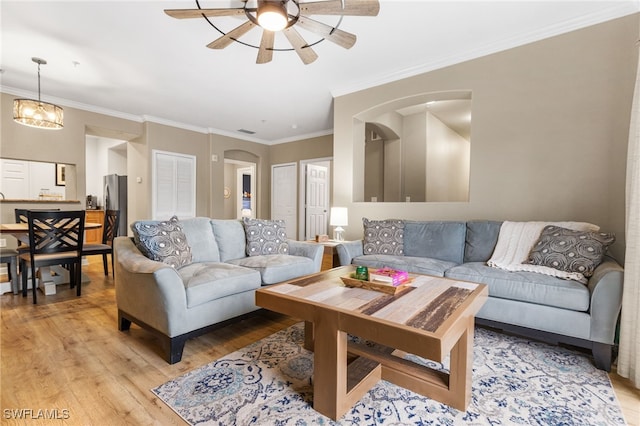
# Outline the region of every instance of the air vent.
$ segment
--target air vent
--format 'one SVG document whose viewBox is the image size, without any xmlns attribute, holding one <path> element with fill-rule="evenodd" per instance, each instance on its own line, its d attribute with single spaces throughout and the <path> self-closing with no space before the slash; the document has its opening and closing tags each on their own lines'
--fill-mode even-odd
<svg viewBox="0 0 640 426">
<path fill-rule="evenodd" d="M 250 130 L 244 129 L 239 129 L 236 131 L 241 132 L 247 134 L 255 134 L 256 132 Z"/>
</svg>

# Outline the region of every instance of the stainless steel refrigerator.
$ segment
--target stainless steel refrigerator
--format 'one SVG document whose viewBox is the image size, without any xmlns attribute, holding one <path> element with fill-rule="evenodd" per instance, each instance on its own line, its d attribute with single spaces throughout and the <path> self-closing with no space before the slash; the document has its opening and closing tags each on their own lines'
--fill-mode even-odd
<svg viewBox="0 0 640 426">
<path fill-rule="evenodd" d="M 103 179 L 104 185 L 104 210 L 120 210 L 118 236 L 126 236 L 128 232 L 127 207 L 127 176 L 122 176 L 115 174 L 105 175 Z"/>
</svg>

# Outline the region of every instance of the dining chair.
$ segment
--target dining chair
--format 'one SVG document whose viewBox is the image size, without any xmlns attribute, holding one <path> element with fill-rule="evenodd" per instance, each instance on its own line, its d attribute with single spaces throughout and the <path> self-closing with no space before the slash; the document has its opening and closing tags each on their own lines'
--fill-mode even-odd
<svg viewBox="0 0 640 426">
<path fill-rule="evenodd" d="M 5 248 L 0 248 L 0 264 L 7 264 L 7 272 L 8 278 L 11 284 L 11 287 L 13 294 L 17 294 L 19 289 L 18 275 L 17 271 L 18 255 L 18 251 L 13 249 Z"/>
<path fill-rule="evenodd" d="M 15 218 L 15 222 L 18 223 L 27 223 L 28 219 L 27 215 L 28 211 L 52 212 L 56 211 L 60 211 L 60 209 L 58 208 L 46 209 L 21 209 L 15 208 L 17 209 L 14 209 Z"/>
<path fill-rule="evenodd" d="M 41 211 L 45 212 L 52 211 L 60 211 L 60 208 L 42 209 L 25 209 L 15 208 L 14 210 L 15 220 L 16 223 L 28 223 L 28 219 L 27 215 L 28 211 Z M 28 253 L 29 248 L 28 245 L 27 236 L 24 240 L 17 237 L 17 248 L 18 256 L 21 254 Z M 23 266 L 19 261 L 19 272 L 21 273 L 24 271 Z M 26 296 L 26 290 L 23 290 L 23 296 Z M 23 272 L 28 274 L 28 271 Z"/>
<path fill-rule="evenodd" d="M 68 265 L 71 287 L 77 286 L 76 295 L 81 296 L 81 278 L 82 248 L 84 236 L 85 210 L 78 211 L 27 211 L 29 242 L 29 253 L 19 254 L 22 271 L 22 286 L 23 296 L 26 296 L 27 280 L 26 267 L 30 266 L 33 295 L 33 303 L 37 304 L 36 268 L 58 265 Z"/>
<path fill-rule="evenodd" d="M 87 244 L 83 246 L 82 254 L 83 256 L 102 255 L 103 259 L 103 264 L 105 276 L 108 276 L 108 268 L 107 255 L 111 255 L 111 266 L 113 275 L 115 278 L 113 247 L 113 239 L 117 236 L 119 225 L 119 220 L 120 214 L 119 210 L 106 210 L 104 219 L 102 244 Z"/>
</svg>

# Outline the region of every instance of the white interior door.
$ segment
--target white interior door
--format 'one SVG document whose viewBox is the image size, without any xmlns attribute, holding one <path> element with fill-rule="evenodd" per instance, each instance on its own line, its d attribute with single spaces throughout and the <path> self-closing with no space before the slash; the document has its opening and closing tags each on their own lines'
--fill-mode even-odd
<svg viewBox="0 0 640 426">
<path fill-rule="evenodd" d="M 295 163 L 286 164 L 276 165 L 272 166 L 272 187 L 271 192 L 272 196 L 271 207 L 271 218 L 275 220 L 279 219 L 285 221 L 287 237 L 292 239 L 296 239 L 297 195 L 296 197 L 297 167 Z"/>
<path fill-rule="evenodd" d="M 191 155 L 152 150 L 152 218 L 165 220 L 176 214 L 180 218 L 196 217 L 196 203 L 195 199 L 196 189 L 196 157 Z"/>
<path fill-rule="evenodd" d="M 327 234 L 328 215 L 329 207 L 329 178 L 328 167 L 314 164 L 307 164 L 306 167 L 306 226 L 305 239 L 314 239 L 316 235 Z"/>
</svg>

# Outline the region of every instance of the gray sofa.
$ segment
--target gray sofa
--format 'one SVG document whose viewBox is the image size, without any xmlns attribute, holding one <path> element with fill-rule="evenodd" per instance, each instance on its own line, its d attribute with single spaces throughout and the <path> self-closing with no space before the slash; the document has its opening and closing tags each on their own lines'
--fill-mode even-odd
<svg viewBox="0 0 640 426">
<path fill-rule="evenodd" d="M 321 266 L 323 249 L 321 245 L 288 240 L 289 254 L 278 254 L 247 256 L 245 229 L 239 220 L 218 220 L 200 217 L 180 221 L 181 227 L 191 252 L 192 260 L 190 264 L 175 268 L 165 263 L 151 259 L 142 254 L 132 237 L 119 237 L 114 240 L 116 301 L 118 309 L 118 326 L 121 331 L 127 331 L 133 322 L 159 336 L 168 362 L 172 364 L 181 361 L 185 341 L 227 321 L 259 309 L 255 304 L 255 290 L 263 286 L 318 272 Z"/>
<path fill-rule="evenodd" d="M 410 272 L 432 275 L 487 284 L 489 289 L 489 298 L 476 317 L 476 323 L 554 343 L 563 343 L 591 349 L 597 368 L 610 371 L 617 322 L 622 303 L 623 269 L 614 259 L 607 257 L 597 268 L 586 284 L 532 272 L 513 272 L 488 266 L 487 262 L 491 257 L 497 242 L 502 222 L 493 221 L 446 222 L 430 221 L 404 221 L 404 255 L 363 254 L 363 241 L 350 241 L 336 246 L 341 265 L 354 264 L 377 268 L 385 266 Z"/>
</svg>

